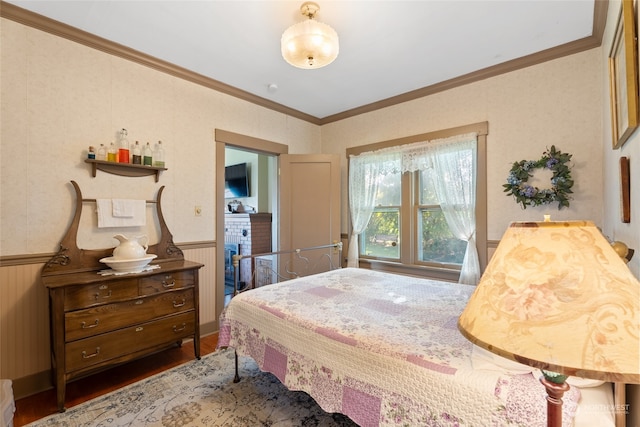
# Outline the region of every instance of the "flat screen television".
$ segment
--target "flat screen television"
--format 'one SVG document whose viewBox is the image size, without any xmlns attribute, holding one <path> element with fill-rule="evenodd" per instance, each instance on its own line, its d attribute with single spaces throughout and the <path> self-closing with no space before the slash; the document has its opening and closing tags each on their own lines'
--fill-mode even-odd
<svg viewBox="0 0 640 427">
<path fill-rule="evenodd" d="M 225 167 L 225 198 L 249 197 L 249 179 L 247 163 L 242 163 Z"/>
</svg>

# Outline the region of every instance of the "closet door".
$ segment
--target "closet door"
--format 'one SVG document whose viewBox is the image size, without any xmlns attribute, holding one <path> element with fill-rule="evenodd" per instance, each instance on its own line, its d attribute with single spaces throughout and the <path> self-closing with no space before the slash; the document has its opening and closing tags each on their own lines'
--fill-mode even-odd
<svg viewBox="0 0 640 427">
<path fill-rule="evenodd" d="M 340 218 L 341 186 L 340 159 L 338 155 L 324 154 L 299 155 L 281 154 L 279 158 L 280 215 L 279 216 L 280 250 L 290 250 L 314 246 L 326 245 L 340 241 Z M 324 250 L 305 252 L 304 255 L 310 260 L 309 264 L 313 269 L 313 273 L 327 270 L 328 261 L 319 261 L 321 253 L 328 253 Z M 332 264 L 339 267 L 340 263 L 337 252 L 331 251 Z"/>
</svg>

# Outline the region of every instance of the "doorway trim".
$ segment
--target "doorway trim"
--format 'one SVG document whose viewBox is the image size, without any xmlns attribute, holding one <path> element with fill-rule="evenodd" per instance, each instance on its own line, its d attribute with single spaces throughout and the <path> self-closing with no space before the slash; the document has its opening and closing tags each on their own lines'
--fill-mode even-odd
<svg viewBox="0 0 640 427">
<path fill-rule="evenodd" d="M 288 154 L 288 146 L 275 142 L 228 131 L 216 128 L 214 131 L 214 138 L 216 142 L 215 157 L 215 216 L 216 220 L 215 229 L 216 236 L 215 253 L 215 295 L 216 301 L 215 308 L 216 312 L 215 314 L 216 324 L 219 328 L 219 317 L 224 307 L 224 232 L 225 227 L 224 214 L 220 211 L 225 205 L 224 197 L 225 165 L 225 150 L 227 146 L 270 155 L 277 156 L 284 154 Z"/>
</svg>

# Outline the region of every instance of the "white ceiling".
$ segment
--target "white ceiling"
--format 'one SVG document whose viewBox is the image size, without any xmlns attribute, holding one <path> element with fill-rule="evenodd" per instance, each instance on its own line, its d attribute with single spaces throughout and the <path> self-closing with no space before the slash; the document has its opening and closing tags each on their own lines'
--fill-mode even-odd
<svg viewBox="0 0 640 427">
<path fill-rule="evenodd" d="M 280 56 L 280 36 L 287 27 L 304 19 L 299 10 L 302 0 L 271 1 L 185 0 L 180 1 L 54 0 L 9 0 L 10 3 L 201 74 L 223 83 L 320 119 L 448 80 L 590 36 L 593 31 L 595 0 L 427 0 L 417 1 L 383 0 L 315 0 L 321 7 L 316 19 L 333 27 L 340 37 L 340 54 L 334 63 L 318 70 L 301 70 L 288 65 Z M 277 84 L 277 91 L 268 91 L 269 84 Z"/>
</svg>

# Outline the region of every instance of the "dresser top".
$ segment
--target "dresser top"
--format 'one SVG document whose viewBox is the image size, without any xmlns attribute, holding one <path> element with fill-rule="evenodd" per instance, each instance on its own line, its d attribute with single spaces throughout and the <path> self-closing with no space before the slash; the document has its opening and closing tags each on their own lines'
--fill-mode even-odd
<svg viewBox="0 0 640 427">
<path fill-rule="evenodd" d="M 97 270 L 50 275 L 46 276 L 42 276 L 42 282 L 46 288 L 55 288 L 76 285 L 88 284 L 108 281 L 136 279 L 164 273 L 168 273 L 195 269 L 199 269 L 205 265 L 181 259 L 154 263 L 150 264 L 159 266 L 161 267 L 149 271 L 117 275 L 102 275 L 98 273 L 101 270 Z"/>
</svg>

